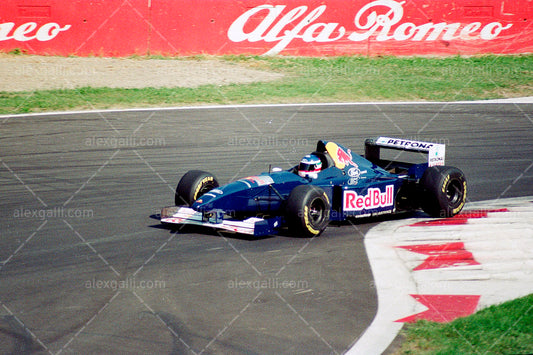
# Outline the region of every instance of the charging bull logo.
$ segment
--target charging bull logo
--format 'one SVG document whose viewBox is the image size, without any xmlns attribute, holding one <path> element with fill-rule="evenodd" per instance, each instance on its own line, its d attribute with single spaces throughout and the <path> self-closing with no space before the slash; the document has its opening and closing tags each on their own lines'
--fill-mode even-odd
<svg viewBox="0 0 533 355">
<path fill-rule="evenodd" d="M 351 152 L 348 148 L 348 151 L 344 151 L 343 149 L 339 148 L 338 147 L 337 154 L 337 160 L 342 163 L 346 165 L 358 166 L 352 161 L 352 157 Z"/>
<path fill-rule="evenodd" d="M 329 154 L 333 159 L 336 167 L 340 169 L 344 169 L 348 165 L 358 168 L 358 166 L 353 160 L 351 152 L 349 149 L 346 151 L 340 147 L 335 143 L 329 141 L 326 145 L 326 149 Z"/>
</svg>

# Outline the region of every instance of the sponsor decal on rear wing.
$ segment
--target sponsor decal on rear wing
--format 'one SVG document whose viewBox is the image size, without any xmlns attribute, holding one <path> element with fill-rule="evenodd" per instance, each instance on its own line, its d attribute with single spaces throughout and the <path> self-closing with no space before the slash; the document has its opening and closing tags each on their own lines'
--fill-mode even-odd
<svg viewBox="0 0 533 355">
<path fill-rule="evenodd" d="M 426 153 L 428 154 L 428 166 L 441 166 L 445 164 L 445 145 L 436 143 L 410 140 L 398 138 L 384 137 L 374 138 L 366 139 L 365 144 L 365 155 L 367 159 L 379 159 L 379 148 L 385 148 L 394 149 L 417 152 Z"/>
</svg>

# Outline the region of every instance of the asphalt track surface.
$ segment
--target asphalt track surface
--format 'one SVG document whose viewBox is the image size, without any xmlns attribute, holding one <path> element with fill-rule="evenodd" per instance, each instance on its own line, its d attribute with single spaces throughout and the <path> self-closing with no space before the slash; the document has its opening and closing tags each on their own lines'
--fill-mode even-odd
<svg viewBox="0 0 533 355">
<path fill-rule="evenodd" d="M 343 353 L 353 345 L 376 315 L 376 293 L 363 243 L 364 234 L 380 220 L 352 221 L 340 226 L 330 226 L 322 236 L 310 240 L 283 235 L 257 239 L 199 229 L 170 230 L 161 227 L 156 217 L 160 207 L 173 204 L 173 191 L 181 175 L 192 168 L 212 171 L 222 184 L 269 169 L 269 164 L 287 169 L 315 147 L 317 139 L 335 140 L 361 154 L 365 137 L 383 135 L 447 143 L 447 164 L 461 168 L 467 176 L 469 201 L 533 195 L 533 104 L 437 104 L 300 105 L 98 112 L 0 117 L 0 224 L 0 353 L 75 353 L 318 354 Z"/>
</svg>

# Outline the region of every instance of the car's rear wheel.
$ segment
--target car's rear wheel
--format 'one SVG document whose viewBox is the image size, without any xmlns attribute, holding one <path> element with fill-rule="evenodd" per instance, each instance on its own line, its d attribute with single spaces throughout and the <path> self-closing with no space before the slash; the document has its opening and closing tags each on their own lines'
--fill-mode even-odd
<svg viewBox="0 0 533 355">
<path fill-rule="evenodd" d="M 465 177 L 462 171 L 455 167 L 437 166 L 428 168 L 425 172 L 421 180 L 421 185 L 423 190 L 423 194 L 421 204 L 423 211 L 433 217 L 451 217 L 459 213 L 464 206 L 466 199 L 467 186 Z"/>
<path fill-rule="evenodd" d="M 320 235 L 326 228 L 329 222 L 330 203 L 329 199 L 323 189 L 319 187 L 310 185 L 301 185 L 294 188 L 291 192 L 287 201 L 286 212 L 286 216 L 289 230 L 291 234 L 297 236 L 314 237 Z"/>
<path fill-rule="evenodd" d="M 219 186 L 219 183 L 213 175 L 207 172 L 198 170 L 191 170 L 183 176 L 177 186 L 175 194 L 175 206 L 187 205 L 190 206 L 201 196 L 211 190 Z"/>
</svg>

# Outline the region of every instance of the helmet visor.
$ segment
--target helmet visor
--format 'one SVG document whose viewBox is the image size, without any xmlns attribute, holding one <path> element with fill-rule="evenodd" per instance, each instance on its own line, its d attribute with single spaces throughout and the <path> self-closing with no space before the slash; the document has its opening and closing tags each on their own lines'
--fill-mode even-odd
<svg viewBox="0 0 533 355">
<path fill-rule="evenodd" d="M 316 172 L 320 171 L 321 167 L 321 163 L 314 163 L 312 164 L 300 162 L 298 169 L 299 171 L 312 172 Z"/>
</svg>

